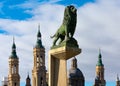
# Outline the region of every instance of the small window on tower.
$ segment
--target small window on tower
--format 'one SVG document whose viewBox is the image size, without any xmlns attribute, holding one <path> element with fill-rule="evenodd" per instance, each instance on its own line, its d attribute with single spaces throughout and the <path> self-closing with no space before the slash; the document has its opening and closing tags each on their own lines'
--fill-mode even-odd
<svg viewBox="0 0 120 86">
<path fill-rule="evenodd" d="M 39 57 L 37 57 L 37 62 L 39 62 Z"/>
<path fill-rule="evenodd" d="M 43 64 L 43 59 L 41 55 L 40 62 L 41 67 Z"/>
<path fill-rule="evenodd" d="M 40 82 L 41 85 L 39 86 L 43 86 L 43 78 L 41 76 L 41 84 Z"/>
<path fill-rule="evenodd" d="M 39 57 L 37 57 L 37 68 L 39 65 Z"/>
<path fill-rule="evenodd" d="M 13 65 L 12 68 L 12 74 L 15 74 L 17 69 L 16 70 L 16 65 Z"/>
<path fill-rule="evenodd" d="M 18 72 L 16 71 L 17 69 L 16 70 L 16 65 L 14 65 L 14 73 Z"/>
<path fill-rule="evenodd" d="M 15 86 L 17 86 L 15 82 L 14 85 Z"/>
<path fill-rule="evenodd" d="M 36 57 L 39 57 L 39 55 L 36 55 Z"/>
</svg>

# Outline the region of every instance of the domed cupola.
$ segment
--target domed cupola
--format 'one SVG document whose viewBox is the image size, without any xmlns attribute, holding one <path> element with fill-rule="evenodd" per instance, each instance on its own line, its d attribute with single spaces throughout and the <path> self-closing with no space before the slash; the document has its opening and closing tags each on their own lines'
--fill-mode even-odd
<svg viewBox="0 0 120 86">
<path fill-rule="evenodd" d="M 73 58 L 71 63 L 71 67 L 69 71 L 69 85 L 72 86 L 84 86 L 84 78 L 83 74 L 79 68 L 77 68 L 77 59 L 75 58 Z"/>
<path fill-rule="evenodd" d="M 84 77 L 80 69 L 78 68 L 77 67 L 77 59 L 75 58 L 73 59 L 72 60 L 71 65 L 71 69 L 69 71 L 69 77 L 74 78 L 79 77 L 84 78 Z"/>
</svg>

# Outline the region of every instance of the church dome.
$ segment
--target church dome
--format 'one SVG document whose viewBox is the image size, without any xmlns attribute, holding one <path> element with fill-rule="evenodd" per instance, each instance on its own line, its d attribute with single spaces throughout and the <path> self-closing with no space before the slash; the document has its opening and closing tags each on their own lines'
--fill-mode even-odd
<svg viewBox="0 0 120 86">
<path fill-rule="evenodd" d="M 84 79 L 84 78 L 83 74 L 79 68 L 77 68 L 77 59 L 74 57 L 71 62 L 71 67 L 69 71 L 69 78 L 79 78 Z"/>
<path fill-rule="evenodd" d="M 84 79 L 83 73 L 82 73 L 80 69 L 76 68 L 72 69 L 70 69 L 69 72 L 69 77 L 72 78 L 83 78 Z"/>
</svg>

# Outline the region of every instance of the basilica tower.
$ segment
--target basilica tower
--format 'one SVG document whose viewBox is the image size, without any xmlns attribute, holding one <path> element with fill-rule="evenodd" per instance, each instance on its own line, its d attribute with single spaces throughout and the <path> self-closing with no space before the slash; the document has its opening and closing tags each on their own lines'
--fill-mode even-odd
<svg viewBox="0 0 120 86">
<path fill-rule="evenodd" d="M 9 58 L 9 68 L 8 81 L 8 86 L 20 86 L 20 81 L 19 68 L 19 59 L 16 53 L 16 46 L 13 38 L 13 42 L 11 56 Z"/>
<path fill-rule="evenodd" d="M 104 78 L 104 64 L 102 62 L 102 58 L 101 51 L 99 49 L 98 63 L 97 61 L 96 70 L 96 76 L 94 86 L 106 86 L 106 82 Z"/>
<path fill-rule="evenodd" d="M 120 86 L 120 82 L 119 77 L 117 74 L 116 86 Z"/>
<path fill-rule="evenodd" d="M 26 85 L 24 86 L 31 86 L 31 80 L 29 76 L 29 73 L 26 79 Z"/>
<path fill-rule="evenodd" d="M 42 44 L 41 35 L 40 30 L 40 26 L 38 26 L 38 28 L 37 41 L 35 47 L 33 49 L 34 60 L 33 64 L 32 77 L 32 86 L 46 86 L 46 74 L 45 59 L 45 49 L 43 45 Z"/>
</svg>

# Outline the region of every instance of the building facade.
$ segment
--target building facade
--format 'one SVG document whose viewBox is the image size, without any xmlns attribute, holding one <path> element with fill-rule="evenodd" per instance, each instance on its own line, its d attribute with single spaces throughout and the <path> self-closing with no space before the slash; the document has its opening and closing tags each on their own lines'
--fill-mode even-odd
<svg viewBox="0 0 120 86">
<path fill-rule="evenodd" d="M 32 75 L 32 86 L 46 86 L 46 74 L 45 59 L 45 49 L 43 45 L 42 44 L 41 35 L 40 30 L 40 26 L 38 26 L 38 27 L 37 42 L 34 48 L 33 49 L 34 60 L 33 64 Z"/>
<path fill-rule="evenodd" d="M 13 38 L 13 42 L 11 56 L 9 58 L 9 68 L 8 81 L 8 86 L 20 86 L 20 81 L 19 68 L 19 59 L 16 53 L 16 46 Z"/>
<path fill-rule="evenodd" d="M 104 78 L 104 64 L 102 62 L 102 58 L 101 51 L 99 49 L 98 63 L 97 61 L 96 70 L 96 76 L 94 86 L 106 86 L 106 82 Z"/>
<path fill-rule="evenodd" d="M 37 41 L 35 47 L 33 49 L 33 57 L 34 55 L 33 61 L 32 78 L 32 86 L 48 86 L 48 74 L 50 73 L 46 73 L 45 60 L 45 49 L 43 45 L 42 46 L 42 42 L 41 38 L 42 36 L 40 32 L 40 26 L 38 26 Z M 20 86 L 20 82 L 19 65 L 19 59 L 16 52 L 16 46 L 14 40 L 13 38 L 13 40 L 12 51 L 10 56 L 9 59 L 9 70 L 8 77 L 5 77 L 2 81 L 2 86 Z M 77 66 L 77 59 L 75 58 L 73 58 L 71 63 L 71 67 L 69 71 L 68 84 L 68 86 L 85 86 L 85 79 L 83 74 L 79 68 Z M 104 71 L 105 73 L 104 68 L 105 70 L 104 65 L 102 62 L 102 56 L 100 51 L 99 50 L 98 61 L 96 65 L 96 75 L 95 79 L 94 84 L 93 86 L 106 86 L 106 80 L 104 78 Z M 26 79 L 26 83 L 25 86 L 31 86 L 31 80 L 29 76 L 29 74 Z M 117 74 L 116 86 L 120 86 L 120 81 L 118 76 Z"/>
</svg>

